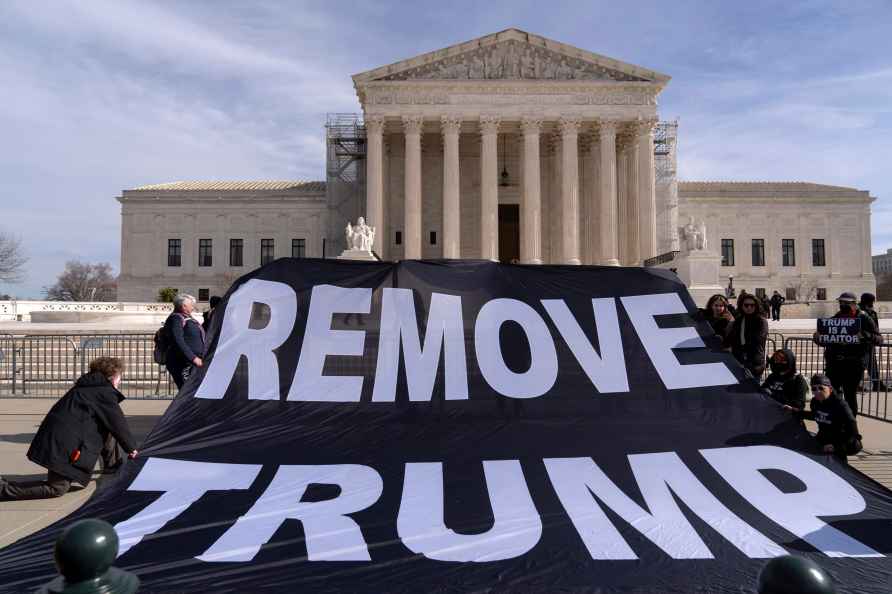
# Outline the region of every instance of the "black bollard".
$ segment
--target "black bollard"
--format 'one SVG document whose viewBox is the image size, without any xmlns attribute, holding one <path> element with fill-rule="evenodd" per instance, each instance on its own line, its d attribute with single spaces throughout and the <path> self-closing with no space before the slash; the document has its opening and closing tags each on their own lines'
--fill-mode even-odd
<svg viewBox="0 0 892 594">
<path fill-rule="evenodd" d="M 94 519 L 85 519 L 77 522 L 66 529 L 56 542 L 54 553 L 56 565 L 61 575 L 38 590 L 36 594 L 134 594 L 139 586 L 139 579 L 131 573 L 112 567 L 119 551 L 119 539 L 113 527 L 105 521 Z"/>
<path fill-rule="evenodd" d="M 771 560 L 763 567 L 758 576 L 758 594 L 836 594 L 836 590 L 830 577 L 819 565 L 809 559 L 789 555 L 785 555 Z"/>
</svg>

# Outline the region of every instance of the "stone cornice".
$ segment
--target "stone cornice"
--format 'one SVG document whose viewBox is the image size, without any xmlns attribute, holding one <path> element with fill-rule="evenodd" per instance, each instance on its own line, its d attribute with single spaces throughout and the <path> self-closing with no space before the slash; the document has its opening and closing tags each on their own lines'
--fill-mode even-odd
<svg viewBox="0 0 892 594">
<path fill-rule="evenodd" d="M 357 74 L 352 77 L 356 85 L 410 70 L 507 41 L 516 41 L 529 46 L 546 49 L 569 58 L 581 60 L 602 67 L 611 69 L 637 77 L 653 81 L 663 87 L 671 78 L 667 75 L 627 63 L 520 30 L 512 28 L 496 33 L 484 36 L 467 42 L 461 43 Z"/>
</svg>

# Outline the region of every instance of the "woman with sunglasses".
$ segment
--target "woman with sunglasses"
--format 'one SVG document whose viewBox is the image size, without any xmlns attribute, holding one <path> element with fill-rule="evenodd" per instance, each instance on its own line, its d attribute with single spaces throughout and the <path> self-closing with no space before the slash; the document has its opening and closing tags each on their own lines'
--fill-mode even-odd
<svg viewBox="0 0 892 594">
<path fill-rule="evenodd" d="M 837 395 L 833 388 L 830 380 L 825 374 L 815 374 L 810 381 L 812 396 L 809 412 L 804 413 L 805 418 L 812 419 L 817 423 L 818 431 L 816 438 L 821 446 L 824 453 L 834 455 L 842 464 L 847 464 L 847 456 L 857 454 L 862 448 L 861 437 L 854 415 L 845 400 Z M 784 405 L 784 409 L 795 413 L 803 412 L 793 407 Z"/>
<path fill-rule="evenodd" d="M 741 364 L 754 378 L 759 379 L 765 369 L 766 363 L 765 346 L 768 333 L 768 324 L 766 319 L 761 315 L 759 302 L 754 295 L 743 292 L 738 300 L 738 316 L 731 326 L 728 338 L 732 353 Z"/>
</svg>

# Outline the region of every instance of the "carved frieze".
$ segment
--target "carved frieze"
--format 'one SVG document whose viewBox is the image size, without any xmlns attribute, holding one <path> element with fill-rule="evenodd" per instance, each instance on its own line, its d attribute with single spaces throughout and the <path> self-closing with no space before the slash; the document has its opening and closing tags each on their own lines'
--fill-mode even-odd
<svg viewBox="0 0 892 594">
<path fill-rule="evenodd" d="M 627 86 L 614 88 L 578 90 L 554 88 L 538 85 L 524 85 L 505 88 L 494 88 L 463 86 L 456 85 L 431 91 L 419 88 L 403 88 L 385 87 L 368 89 L 364 95 L 367 102 L 373 105 L 521 105 L 551 106 L 560 105 L 629 106 L 656 106 L 656 89 Z"/>
<path fill-rule="evenodd" d="M 646 79 L 582 59 L 564 55 L 555 51 L 514 40 L 509 40 L 438 60 L 380 78 L 379 80 L 569 80 L 642 81 Z"/>
</svg>

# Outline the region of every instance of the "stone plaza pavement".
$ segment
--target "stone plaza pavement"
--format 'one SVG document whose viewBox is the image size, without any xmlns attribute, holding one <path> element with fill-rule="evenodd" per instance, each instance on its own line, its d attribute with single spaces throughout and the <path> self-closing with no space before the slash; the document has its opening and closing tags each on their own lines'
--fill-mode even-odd
<svg viewBox="0 0 892 594">
<path fill-rule="evenodd" d="M 0 398 L 0 476 L 14 480 L 36 480 L 45 476 L 45 470 L 27 460 L 25 454 L 36 430 L 55 399 Z M 54 499 L 16 502 L 0 502 L 0 549 L 47 526 L 77 509 L 93 494 L 97 484 L 94 480 L 86 488 L 74 490 L 59 498 Z M 892 490 L 892 423 L 859 417 L 859 426 L 864 438 L 865 451 L 850 460 L 852 466 Z M 123 407 L 136 438 L 141 442 L 170 404 L 170 400 L 131 400 L 124 401 Z M 810 431 L 815 431 L 814 423 L 808 422 Z"/>
</svg>

